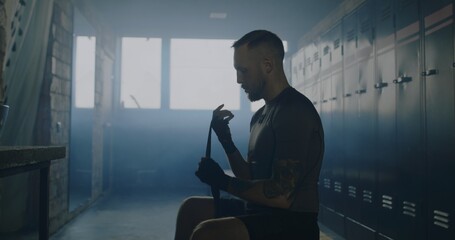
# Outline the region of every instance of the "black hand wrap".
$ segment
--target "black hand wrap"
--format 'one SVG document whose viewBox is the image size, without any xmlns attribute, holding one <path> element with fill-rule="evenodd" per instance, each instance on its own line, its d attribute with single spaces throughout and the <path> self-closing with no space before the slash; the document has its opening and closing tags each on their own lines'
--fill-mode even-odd
<svg viewBox="0 0 455 240">
<path fill-rule="evenodd" d="M 223 148 L 228 155 L 233 153 L 238 150 L 237 149 L 233 142 L 231 135 L 230 129 L 228 125 L 228 120 L 221 119 L 214 117 L 211 122 L 212 128 L 216 134 L 218 138 L 220 143 L 222 144 Z"/>
<path fill-rule="evenodd" d="M 226 191 L 231 177 L 225 174 L 224 172 L 217 162 L 210 158 L 202 158 L 200 164 L 199 162 L 199 167 L 195 174 L 201 181 L 213 187 Z"/>
</svg>

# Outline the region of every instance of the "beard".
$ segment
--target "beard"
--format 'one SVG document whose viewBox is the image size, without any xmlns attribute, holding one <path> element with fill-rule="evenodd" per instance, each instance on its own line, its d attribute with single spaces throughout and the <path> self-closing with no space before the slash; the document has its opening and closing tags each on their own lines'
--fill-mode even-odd
<svg viewBox="0 0 455 240">
<path fill-rule="evenodd" d="M 250 101 L 253 102 L 260 100 L 263 98 L 263 93 L 265 86 L 265 82 L 264 78 L 261 78 L 259 85 L 255 88 L 247 92 L 247 96 Z"/>
</svg>

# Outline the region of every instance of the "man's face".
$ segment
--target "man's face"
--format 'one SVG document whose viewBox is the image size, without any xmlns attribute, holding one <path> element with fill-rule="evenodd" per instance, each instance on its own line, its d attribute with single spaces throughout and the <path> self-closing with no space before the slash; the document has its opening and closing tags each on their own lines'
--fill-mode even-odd
<svg viewBox="0 0 455 240">
<path fill-rule="evenodd" d="M 246 93 L 250 101 L 255 101 L 259 100 L 263 98 L 263 93 L 265 86 L 266 82 L 265 75 L 262 70 L 261 65 L 261 54 L 257 48 L 249 49 L 247 48 L 246 44 L 235 49 L 234 54 L 234 68 L 236 69 L 237 77 L 237 83 L 240 84 Z"/>
</svg>

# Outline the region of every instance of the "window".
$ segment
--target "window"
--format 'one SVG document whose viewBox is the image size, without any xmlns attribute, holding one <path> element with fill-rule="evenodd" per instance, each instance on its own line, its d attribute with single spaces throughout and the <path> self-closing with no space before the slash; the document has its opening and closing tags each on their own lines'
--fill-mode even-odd
<svg viewBox="0 0 455 240">
<path fill-rule="evenodd" d="M 171 39 L 170 68 L 170 109 L 213 109 L 221 104 L 225 104 L 225 108 L 232 110 L 236 110 L 240 108 L 240 87 L 237 83 L 235 70 L 233 67 L 233 48 L 230 48 L 235 40 L 203 39 Z"/>
<path fill-rule="evenodd" d="M 75 40 L 75 53 L 74 90 L 74 102 L 76 108 L 94 108 L 95 79 L 95 64 L 96 38 L 88 36 L 77 36 Z"/>
<path fill-rule="evenodd" d="M 160 38 L 134 38 L 122 38 L 122 52 L 121 75 L 121 86 L 120 95 L 121 103 L 124 108 L 140 108 L 157 109 L 161 107 L 161 48 L 162 42 Z"/>
</svg>

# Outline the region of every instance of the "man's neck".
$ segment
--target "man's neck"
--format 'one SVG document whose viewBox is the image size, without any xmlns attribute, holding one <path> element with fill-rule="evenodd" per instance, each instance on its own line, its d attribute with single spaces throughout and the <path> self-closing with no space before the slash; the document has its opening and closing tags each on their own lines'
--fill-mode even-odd
<svg viewBox="0 0 455 240">
<path fill-rule="evenodd" d="M 283 73 L 283 75 L 281 77 L 274 81 L 270 81 L 272 84 L 269 88 L 267 93 L 266 94 L 265 93 L 263 98 L 266 103 L 270 102 L 272 100 L 276 97 L 285 89 L 289 87 L 290 87 L 286 78 Z"/>
</svg>

